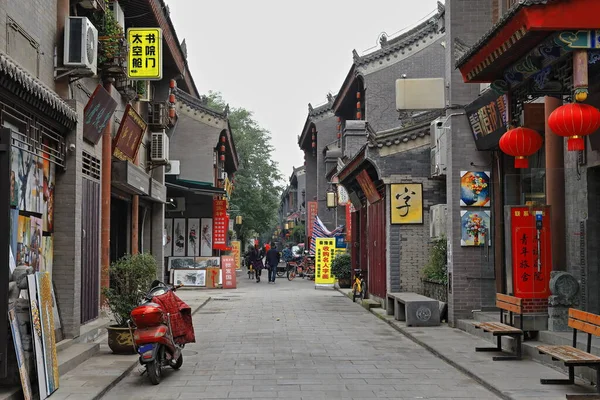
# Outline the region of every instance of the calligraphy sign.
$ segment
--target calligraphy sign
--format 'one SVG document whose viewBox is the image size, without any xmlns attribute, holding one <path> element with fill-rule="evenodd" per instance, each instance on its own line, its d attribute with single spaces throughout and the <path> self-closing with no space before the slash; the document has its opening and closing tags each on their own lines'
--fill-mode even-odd
<svg viewBox="0 0 600 400">
<path fill-rule="evenodd" d="M 352 242 L 352 218 L 353 206 L 351 203 L 347 203 L 345 208 L 346 226 L 346 242 L 351 244 Z"/>
<path fill-rule="evenodd" d="M 234 258 L 236 269 L 241 269 L 241 241 L 237 240 L 235 240 L 231 242 L 232 246 L 231 254 Z"/>
<path fill-rule="evenodd" d="M 336 254 L 336 240 L 333 238 L 316 238 L 316 245 L 315 268 L 315 285 L 333 285 L 335 282 L 335 278 L 331 273 L 331 265 Z"/>
<path fill-rule="evenodd" d="M 162 58 L 162 30 L 159 28 L 130 28 L 128 31 L 128 45 L 129 51 L 127 73 L 129 79 L 140 80 L 161 80 L 163 67 Z"/>
<path fill-rule="evenodd" d="M 218 199 L 214 198 L 213 201 L 213 249 L 221 250 L 225 250 L 227 246 L 227 204 L 226 200 L 222 199 Z"/>
<path fill-rule="evenodd" d="M 362 170 L 357 176 L 356 179 L 360 186 L 367 199 L 370 204 L 376 203 L 378 201 L 382 199 L 378 192 L 374 184 L 366 170 Z"/>
<path fill-rule="evenodd" d="M 222 285 L 223 289 L 236 289 L 236 268 L 234 258 L 233 256 L 221 256 L 222 278 Z"/>
<path fill-rule="evenodd" d="M 127 106 L 117 134 L 113 141 L 113 156 L 121 160 L 126 160 L 131 162 L 135 162 L 137 155 L 140 146 L 145 132 L 147 128 L 147 124 L 133 108 L 128 104 Z"/>
<path fill-rule="evenodd" d="M 423 189 L 421 183 L 408 183 L 404 184 L 391 184 L 391 224 L 422 224 L 424 219 L 423 216 Z"/>
<path fill-rule="evenodd" d="M 499 95 L 494 91 L 489 89 L 474 101 L 465 107 L 465 111 L 471 127 L 478 150 L 490 150 L 497 147 L 500 137 L 508 130 L 509 112 L 508 96 L 505 94 Z"/>
<path fill-rule="evenodd" d="M 511 235 L 513 279 L 514 296 L 522 298 L 546 298 L 550 295 L 549 290 L 550 273 L 552 269 L 551 239 L 549 210 L 545 208 L 513 207 L 511 211 Z M 539 231 L 539 240 L 536 225 L 536 212 L 542 212 L 542 227 Z"/>
<path fill-rule="evenodd" d="M 308 237 L 312 237 L 313 230 L 315 217 L 318 213 L 318 202 L 316 201 L 310 201 L 308 202 L 307 203 L 307 215 L 308 221 L 307 219 L 308 229 Z"/>
<path fill-rule="evenodd" d="M 84 115 L 83 138 L 94 144 L 97 144 L 110 120 L 117 106 L 117 103 L 105 89 L 102 85 L 99 84 L 90 98 L 84 109 Z"/>
</svg>

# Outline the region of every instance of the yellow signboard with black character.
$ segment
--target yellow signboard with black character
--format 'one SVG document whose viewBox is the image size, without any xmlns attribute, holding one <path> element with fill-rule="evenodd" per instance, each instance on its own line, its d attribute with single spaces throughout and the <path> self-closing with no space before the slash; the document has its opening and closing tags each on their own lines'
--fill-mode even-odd
<svg viewBox="0 0 600 400">
<path fill-rule="evenodd" d="M 134 80 L 161 80 L 163 64 L 162 61 L 162 30 L 159 28 L 129 28 L 127 33 L 129 53 L 128 58 L 128 69 L 127 67 L 128 78 Z"/>
</svg>

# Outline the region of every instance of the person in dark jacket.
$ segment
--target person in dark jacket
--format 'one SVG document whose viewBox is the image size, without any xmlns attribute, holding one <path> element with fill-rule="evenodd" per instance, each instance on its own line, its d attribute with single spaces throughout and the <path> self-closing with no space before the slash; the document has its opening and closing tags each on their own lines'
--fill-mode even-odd
<svg viewBox="0 0 600 400">
<path fill-rule="evenodd" d="M 262 260 L 263 256 L 264 257 L 261 251 L 260 249 L 259 251 L 258 245 L 256 245 L 253 250 L 250 254 L 250 261 L 252 265 L 255 272 L 256 280 L 257 283 L 259 283 L 262 270 L 264 268 Z"/>
<path fill-rule="evenodd" d="M 280 254 L 277 250 L 274 242 L 270 247 L 266 254 L 266 263 L 269 270 L 269 283 L 275 283 L 275 279 L 278 265 L 280 260 Z"/>
</svg>

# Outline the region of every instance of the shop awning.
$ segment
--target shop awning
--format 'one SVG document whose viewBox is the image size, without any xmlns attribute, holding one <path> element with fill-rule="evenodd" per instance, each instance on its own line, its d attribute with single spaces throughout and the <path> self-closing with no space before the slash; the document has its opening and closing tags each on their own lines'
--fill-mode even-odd
<svg viewBox="0 0 600 400">
<path fill-rule="evenodd" d="M 225 195 L 226 193 L 224 189 L 215 187 L 210 183 L 206 182 L 202 182 L 196 181 L 167 178 L 165 185 L 168 188 L 189 192 L 200 195 Z"/>
<path fill-rule="evenodd" d="M 60 96 L 38 79 L 21 67 L 11 58 L 0 50 L 0 85 L 9 91 L 22 98 L 26 101 L 55 119 L 67 128 L 72 129 L 77 123 L 77 112 L 66 103 Z"/>
<path fill-rule="evenodd" d="M 297 219 L 300 218 L 300 214 L 299 212 L 295 212 L 291 214 L 285 219 L 288 221 L 292 221 Z"/>
<path fill-rule="evenodd" d="M 459 59 L 456 65 L 460 70 L 466 83 L 487 83 L 504 79 L 504 71 L 530 52 L 533 48 L 549 36 L 560 31 L 571 31 L 592 30 L 600 27 L 598 16 L 600 12 L 600 2 L 596 0 L 521 0 L 510 9 L 494 27 L 489 31 Z M 539 57 L 551 56 L 540 52 Z"/>
</svg>

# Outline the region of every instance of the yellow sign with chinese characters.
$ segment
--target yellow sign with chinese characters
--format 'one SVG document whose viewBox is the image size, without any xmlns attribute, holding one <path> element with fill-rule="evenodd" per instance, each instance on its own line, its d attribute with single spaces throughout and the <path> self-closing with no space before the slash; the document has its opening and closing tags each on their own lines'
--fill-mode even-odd
<svg viewBox="0 0 600 400">
<path fill-rule="evenodd" d="M 128 31 L 128 47 L 129 51 L 127 73 L 129 79 L 138 80 L 161 80 L 163 67 L 162 58 L 162 30 L 159 28 L 130 28 Z"/>
<path fill-rule="evenodd" d="M 391 224 L 423 224 L 423 192 L 421 183 L 408 183 L 404 184 L 391 184 Z"/>
<path fill-rule="evenodd" d="M 335 282 L 335 278 L 331 272 L 331 266 L 336 254 L 337 250 L 335 246 L 336 242 L 335 238 L 316 238 L 315 271 L 315 285 L 319 286 L 322 285 L 329 285 L 333 286 Z"/>
<path fill-rule="evenodd" d="M 231 249 L 231 254 L 234 258 L 236 269 L 241 269 L 241 242 L 238 240 L 233 240 L 232 242 L 231 240 L 232 251 Z"/>
</svg>

